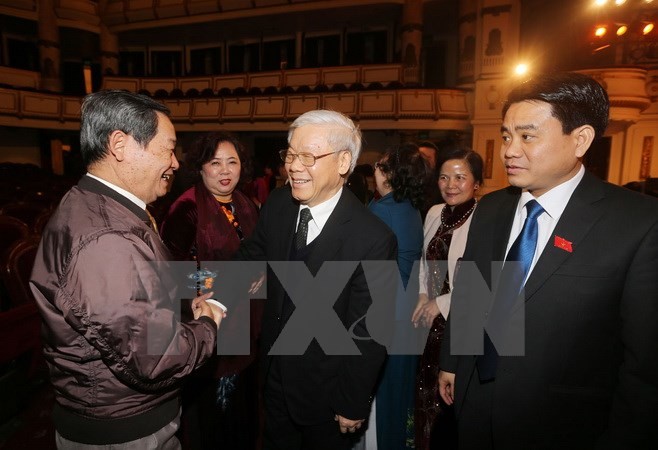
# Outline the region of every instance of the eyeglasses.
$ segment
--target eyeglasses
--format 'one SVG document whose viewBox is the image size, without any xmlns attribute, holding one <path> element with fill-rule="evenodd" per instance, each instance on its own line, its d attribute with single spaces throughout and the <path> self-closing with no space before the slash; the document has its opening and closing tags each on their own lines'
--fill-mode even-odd
<svg viewBox="0 0 658 450">
<path fill-rule="evenodd" d="M 340 152 L 342 150 L 327 153 L 319 155 L 315 155 L 311 153 L 304 152 L 296 153 L 292 153 L 290 149 L 283 149 L 278 152 L 282 161 L 287 164 L 292 164 L 295 158 L 298 158 L 301 164 L 306 167 L 310 167 L 314 166 L 317 160 L 336 153 Z"/>
</svg>

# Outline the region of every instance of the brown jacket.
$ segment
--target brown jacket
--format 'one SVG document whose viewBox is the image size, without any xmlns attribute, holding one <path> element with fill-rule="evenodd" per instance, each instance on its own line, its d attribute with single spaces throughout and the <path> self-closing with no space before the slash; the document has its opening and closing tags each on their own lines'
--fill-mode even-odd
<svg viewBox="0 0 658 450">
<path fill-rule="evenodd" d="M 174 311 L 176 305 L 175 286 L 157 270 L 143 262 L 169 260 L 169 254 L 156 233 L 149 228 L 146 213 L 129 200 L 90 177 L 85 177 L 66 195 L 44 231 L 32 274 L 31 287 L 43 319 L 43 343 L 56 398 L 54 418 L 57 431 L 67 439 L 90 444 L 105 444 L 130 441 L 150 434 L 173 420 L 179 412 L 178 381 L 205 362 L 213 353 L 216 337 L 215 323 L 208 318 L 187 323 L 179 322 Z"/>
</svg>

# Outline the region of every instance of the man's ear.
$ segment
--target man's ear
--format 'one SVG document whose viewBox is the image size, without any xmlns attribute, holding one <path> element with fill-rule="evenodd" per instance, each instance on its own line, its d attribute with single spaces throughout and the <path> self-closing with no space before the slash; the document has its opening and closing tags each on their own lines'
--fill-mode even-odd
<svg viewBox="0 0 658 450">
<path fill-rule="evenodd" d="M 339 153 L 339 174 L 344 177 L 349 171 L 351 164 L 352 159 L 352 155 L 350 151 L 346 150 Z"/>
<path fill-rule="evenodd" d="M 590 147 L 595 137 L 595 131 L 591 125 L 583 125 L 573 130 L 572 135 L 575 140 L 575 156 L 578 158 L 582 158 Z"/>
<path fill-rule="evenodd" d="M 125 153 L 127 149 L 128 142 L 129 136 L 121 130 L 114 130 L 109 136 L 108 141 L 108 145 L 109 153 L 118 161 L 123 161 L 125 158 Z"/>
</svg>

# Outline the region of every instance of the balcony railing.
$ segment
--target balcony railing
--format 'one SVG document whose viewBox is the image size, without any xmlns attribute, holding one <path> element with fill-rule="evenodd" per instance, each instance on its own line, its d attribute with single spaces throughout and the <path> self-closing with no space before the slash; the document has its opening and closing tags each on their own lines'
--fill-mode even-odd
<svg viewBox="0 0 658 450">
<path fill-rule="evenodd" d="M 297 69 L 258 73 L 199 77 L 159 78 L 135 78 L 108 76 L 103 79 L 102 87 L 145 93 L 166 104 L 172 111 L 171 117 L 178 130 L 209 130 L 219 128 L 262 130 L 285 130 L 289 122 L 306 111 L 323 108 L 340 111 L 358 120 L 363 129 L 443 129 L 466 130 L 470 129 L 466 95 L 463 91 L 451 89 L 426 89 L 405 87 L 403 67 L 398 64 L 369 66 L 352 66 L 310 69 Z M 81 98 L 36 91 L 29 85 L 27 89 L 6 87 L 0 89 L 0 125 L 31 127 L 77 129 Z"/>
<path fill-rule="evenodd" d="M 457 90 L 409 89 L 388 90 L 280 94 L 273 95 L 200 98 L 161 99 L 171 110 L 171 117 L 178 130 L 209 130 L 223 128 L 238 130 L 286 130 L 289 122 L 306 111 L 323 108 L 340 111 L 358 120 L 362 129 L 443 129 L 470 130 L 469 117 L 465 92 Z M 81 97 L 64 96 L 42 92 L 0 88 L 0 125 L 57 129 L 78 129 Z"/>
<path fill-rule="evenodd" d="M 106 89 L 124 89 L 134 92 L 140 91 L 151 94 L 161 91 L 168 96 L 173 92 L 187 93 L 193 90 L 200 92 L 211 92 L 211 95 L 232 93 L 241 91 L 254 92 L 267 90 L 285 93 L 295 92 L 301 88 L 311 91 L 321 88 L 330 88 L 337 86 L 367 88 L 374 84 L 396 88 L 404 85 L 405 79 L 402 64 L 387 64 L 385 65 L 347 66 L 301 69 L 290 69 L 266 72 L 234 74 L 213 76 L 166 78 L 104 76 L 102 87 Z"/>
</svg>

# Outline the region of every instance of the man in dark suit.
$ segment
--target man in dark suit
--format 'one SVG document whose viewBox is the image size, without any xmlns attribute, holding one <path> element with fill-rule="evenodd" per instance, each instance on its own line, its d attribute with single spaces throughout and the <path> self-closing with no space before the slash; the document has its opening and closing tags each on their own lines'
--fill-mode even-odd
<svg viewBox="0 0 658 450">
<path fill-rule="evenodd" d="M 521 296 L 509 295 L 525 308 L 525 347 L 523 356 L 499 356 L 496 348 L 488 345 L 489 333 L 485 334 L 484 355 L 465 355 L 456 336 L 464 322 L 453 308 L 441 356 L 440 389 L 443 400 L 455 404 L 459 426 L 460 449 L 524 449 L 657 448 L 658 374 L 658 201 L 602 181 L 585 171 L 581 160 L 593 141 L 602 135 L 607 125 L 609 105 L 607 94 L 597 82 L 583 74 L 565 73 L 537 77 L 512 90 L 503 109 L 501 155 L 511 187 L 486 195 L 479 203 L 472 222 L 462 263 L 463 277 L 457 277 L 452 305 L 473 305 L 474 281 L 467 280 L 465 267 L 472 260 L 487 285 L 494 288 L 507 283 L 493 261 L 528 261 L 528 269 L 519 277 Z M 506 300 L 496 293 L 485 314 L 491 325 L 491 317 Z M 516 257 L 515 241 L 532 242 L 530 255 Z"/>
<path fill-rule="evenodd" d="M 343 328 L 340 337 L 349 330 L 356 339 L 349 338 L 349 345 L 356 344 L 359 354 L 326 350 L 327 340 L 314 339 L 300 351 L 283 347 L 282 341 L 304 309 L 308 314 L 309 303 L 319 311 L 322 292 L 311 290 L 296 295 L 278 272 L 275 276 L 271 263 L 267 278 L 268 293 L 262 328 L 261 349 L 263 355 L 265 416 L 264 448 L 270 449 L 293 450 L 297 449 L 330 450 L 349 449 L 352 442 L 350 434 L 359 429 L 369 413 L 372 392 L 386 355 L 385 347 L 371 338 L 364 318 L 373 303 L 372 286 L 384 286 L 387 292 L 395 292 L 394 281 L 380 273 L 368 273 L 367 284 L 363 264 L 355 264 L 353 271 L 325 314 L 304 325 L 312 331 L 337 316 Z M 288 185 L 274 191 L 263 208 L 254 235 L 243 243 L 237 257 L 242 260 L 287 261 L 304 263 L 303 270 L 315 277 L 326 262 L 343 261 L 396 260 L 397 244 L 393 233 L 367 209 L 343 184 L 356 164 L 361 145 L 361 133 L 349 118 L 337 112 L 318 110 L 304 113 L 291 126 L 288 137 L 289 147 L 280 152 L 290 181 Z M 304 274 L 292 278 L 292 283 L 301 282 Z"/>
</svg>

